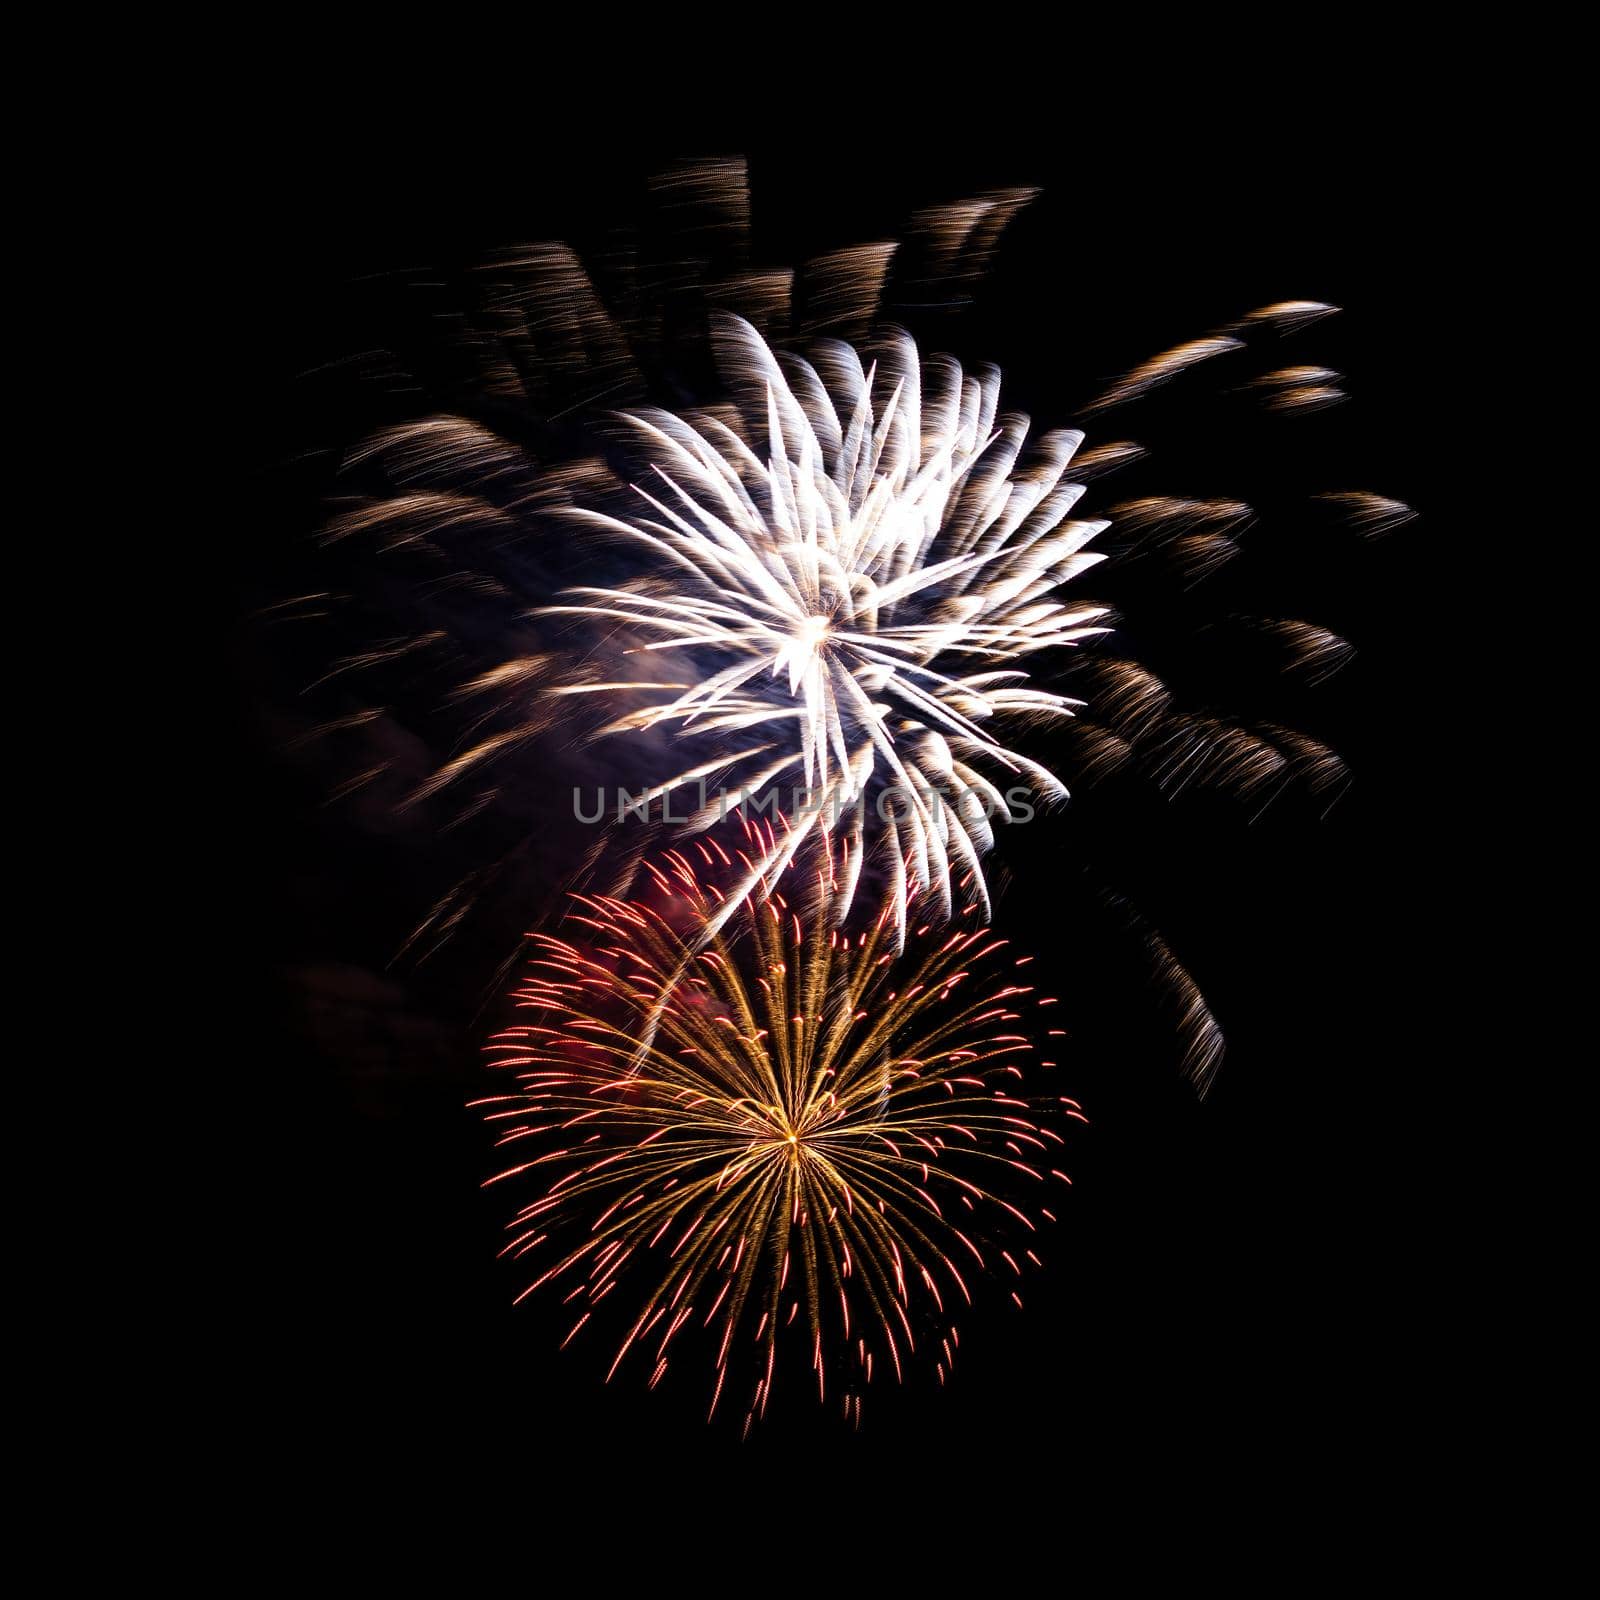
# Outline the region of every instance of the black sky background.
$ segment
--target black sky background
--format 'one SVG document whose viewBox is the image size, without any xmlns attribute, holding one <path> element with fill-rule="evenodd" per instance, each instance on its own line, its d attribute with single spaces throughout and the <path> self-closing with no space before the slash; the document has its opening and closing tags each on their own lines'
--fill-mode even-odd
<svg viewBox="0 0 1600 1600">
<path fill-rule="evenodd" d="M 243 1025 L 240 1063 L 263 1147 L 235 1181 L 258 1236 L 222 1385 L 248 1388 L 263 1440 L 292 1429 L 314 1473 L 449 1472 L 466 1460 L 506 1459 L 532 1482 L 574 1454 L 790 1462 L 919 1471 L 938 1451 L 1003 1477 L 1022 1463 L 1102 1462 L 1109 1476 L 1212 1472 L 1218 1448 L 1286 1470 L 1348 1448 L 1410 1448 L 1441 1353 L 1428 1310 L 1460 1247 L 1445 1222 L 1441 1109 L 1451 1098 L 1438 811 L 1447 763 L 1435 704 L 1442 603 L 1432 576 L 1452 531 L 1433 516 L 1438 444 L 1425 420 L 1440 340 L 1435 245 L 1448 199 L 1428 183 L 1422 144 L 1321 148 L 1290 171 L 1261 138 L 1149 157 L 1090 156 L 1068 127 L 1010 149 L 952 155 L 911 144 L 852 171 L 808 146 L 726 136 L 604 148 L 597 138 L 474 169 L 419 152 L 376 172 L 351 151 L 307 148 L 254 174 L 256 228 L 240 269 L 239 433 L 249 438 L 232 580 L 240 847 L 218 863 L 225 895 L 250 911 L 227 955 Z M 340 425 L 307 375 L 348 347 L 351 283 L 419 262 L 465 262 L 498 243 L 583 233 L 631 202 L 644 175 L 677 155 L 750 151 L 758 254 L 781 262 L 896 230 L 914 207 L 999 185 L 1040 184 L 1045 194 L 1010 230 L 978 308 L 950 341 L 960 354 L 1001 360 L 1009 398 L 1045 423 L 1063 370 L 1074 399 L 1139 358 L 1275 298 L 1327 299 L 1345 310 L 1302 347 L 1346 375 L 1351 402 L 1317 419 L 1272 423 L 1270 451 L 1206 482 L 1217 441 L 1199 434 L 1170 455 L 1173 492 L 1283 494 L 1365 487 L 1412 503 L 1422 520 L 1334 558 L 1296 610 L 1350 637 L 1359 653 L 1339 678 L 1301 694 L 1298 723 L 1342 752 L 1356 781 L 1324 821 L 1311 806 L 1162 801 L 1135 783 L 1088 789 L 1064 812 L 1001 839 L 996 920 L 1078 997 L 1077 1069 L 1094 1126 L 1074 1161 L 1075 1188 L 1025 1311 L 970 1316 L 955 1382 L 873 1394 L 860 1437 L 803 1407 L 742 1448 L 734 1431 L 704 1429 L 702 1374 L 654 1396 L 623 1374 L 604 1387 L 599 1347 L 558 1352 L 560 1317 L 509 1301 L 520 1285 L 495 1262 L 505 1198 L 477 1187 L 491 1167 L 486 1137 L 463 1103 L 479 1089 L 480 998 L 460 975 L 388 965 L 415 899 L 393 856 L 351 839 L 276 744 L 255 612 L 303 559 L 320 470 L 314 453 Z M 1064 915 L 1103 885 L 1126 894 L 1191 968 L 1229 1038 L 1213 1093 L 1197 1104 L 1141 981 L 1102 931 Z"/>
</svg>

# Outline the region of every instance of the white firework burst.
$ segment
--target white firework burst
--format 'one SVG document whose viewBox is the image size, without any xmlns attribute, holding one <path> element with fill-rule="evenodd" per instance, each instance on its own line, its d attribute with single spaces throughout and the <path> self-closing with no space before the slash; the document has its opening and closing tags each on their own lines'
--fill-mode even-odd
<svg viewBox="0 0 1600 1600">
<path fill-rule="evenodd" d="M 1097 634 L 1103 607 L 1059 601 L 1056 589 L 1103 558 L 1085 547 L 1108 523 L 1068 518 L 1084 489 L 1063 479 L 1084 435 L 1068 429 L 1039 435 L 1023 464 L 1029 418 L 999 411 L 999 372 L 967 373 L 950 357 L 922 357 L 910 337 L 896 333 L 870 367 L 850 345 L 824 341 L 809 360 L 777 355 L 748 322 L 725 316 L 716 327 L 719 360 L 746 414 L 765 419 L 747 438 L 723 416 L 642 411 L 626 417 L 650 454 L 654 481 L 634 487 L 650 510 L 630 519 L 587 509 L 574 514 L 650 553 L 652 571 L 626 587 L 569 589 L 553 610 L 637 629 L 648 641 L 636 647 L 672 663 L 660 681 L 569 686 L 560 693 L 654 694 L 600 731 L 606 734 L 666 727 L 736 742 L 651 788 L 652 801 L 721 772 L 725 788 L 692 815 L 689 831 L 707 827 L 727 807 L 791 785 L 809 798 L 725 908 L 720 923 L 758 882 L 773 882 L 807 837 L 822 828 L 835 834 L 843 864 L 835 914 L 845 916 L 867 854 L 883 849 L 900 918 L 911 890 L 925 888 L 948 916 L 955 880 L 967 876 L 987 912 L 981 858 L 993 845 L 991 818 L 1008 816 L 1007 774 L 1051 801 L 1067 796 L 1056 776 L 1001 739 L 1015 725 L 1066 717 L 1081 703 L 1030 685 L 1020 659 Z"/>
</svg>

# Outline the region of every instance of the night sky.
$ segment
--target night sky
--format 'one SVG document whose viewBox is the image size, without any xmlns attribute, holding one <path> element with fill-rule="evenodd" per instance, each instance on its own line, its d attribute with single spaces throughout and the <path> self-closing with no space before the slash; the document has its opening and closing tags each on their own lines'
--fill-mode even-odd
<svg viewBox="0 0 1600 1600">
<path fill-rule="evenodd" d="M 1296 1459 L 1367 1425 L 1376 1392 L 1399 1393 L 1428 1355 L 1412 1325 L 1437 1265 L 1436 1207 L 1412 1112 L 1442 1090 L 1433 830 L 1440 767 L 1431 706 L 1439 620 L 1429 577 L 1448 534 L 1429 514 L 1434 485 L 1418 412 L 1433 378 L 1426 209 L 1407 156 L 1318 145 L 1292 179 L 1253 149 L 1171 153 L 1168 166 L 1086 155 L 1068 129 L 1011 150 L 956 157 L 908 145 L 869 170 L 843 170 L 811 149 L 726 137 L 458 169 L 442 159 L 371 168 L 309 155 L 291 183 L 262 173 L 259 230 L 246 274 L 241 519 L 228 604 L 238 622 L 230 651 L 247 849 L 222 869 L 231 899 L 253 909 L 229 959 L 261 1156 L 239 1181 L 241 1203 L 264 1224 L 239 1343 L 268 1411 L 281 1405 L 322 1470 L 448 1472 L 445 1463 L 504 1452 L 535 1478 L 570 1450 L 737 1453 L 737 1430 L 703 1427 L 708 1362 L 689 1349 L 656 1394 L 625 1369 L 604 1387 L 605 1346 L 556 1348 L 567 1324 L 557 1307 L 509 1305 L 520 1278 L 495 1260 L 509 1200 L 479 1187 L 494 1158 L 467 1100 L 484 1089 L 477 1048 L 497 1013 L 483 986 L 520 931 L 517 897 L 420 966 L 395 954 L 463 844 L 326 803 L 327 768 L 294 749 L 297 686 L 327 643 L 262 623 L 263 608 L 318 584 L 312 534 L 326 510 L 332 455 L 408 403 L 339 379 L 342 358 L 420 324 L 395 276 L 437 266 L 441 283 L 499 244 L 590 236 L 638 211 L 643 178 L 675 156 L 749 151 L 756 255 L 776 263 L 897 231 L 916 207 L 997 186 L 1037 184 L 1043 195 L 1011 225 L 973 308 L 938 325 L 939 347 L 1002 365 L 1007 400 L 1052 426 L 1116 371 L 1270 300 L 1309 297 L 1344 308 L 1286 350 L 1344 373 L 1349 402 L 1308 419 L 1268 418 L 1238 397 L 1164 407 L 1153 489 L 1237 496 L 1280 510 L 1244 575 L 1219 575 L 1217 605 L 1323 622 L 1356 645 L 1354 662 L 1326 683 L 1283 682 L 1214 640 L 1185 654 L 1171 636 L 1194 597 L 1128 613 L 1136 647 L 1217 704 L 1257 706 L 1338 749 L 1355 779 L 1333 808 L 1290 795 L 1268 808 L 1197 793 L 1170 801 L 1135 776 L 1082 787 L 1065 811 L 1002 834 L 990 865 L 998 926 L 1047 966 L 1074 1033 L 1063 1062 L 1094 1123 L 1073 1154 L 1074 1189 L 1020 1315 L 999 1295 L 963 1324 L 963 1358 L 952 1384 L 874 1385 L 859 1437 L 803 1397 L 745 1445 L 750 1460 L 858 1460 L 910 1471 L 937 1449 L 1005 1471 L 1018 1458 L 1104 1461 L 1107 1474 L 1199 1472 L 1218 1439 L 1258 1460 Z M 1204 1103 L 1179 1074 L 1173 1026 L 1137 957 L 1124 904 L 1161 932 L 1204 990 L 1229 1046 Z M 1289 508 L 1305 493 L 1364 488 L 1411 503 L 1422 516 L 1382 541 L 1299 531 Z M 535 849 L 527 895 L 561 888 Z M 1089 441 L 1124 432 L 1114 412 Z"/>
</svg>

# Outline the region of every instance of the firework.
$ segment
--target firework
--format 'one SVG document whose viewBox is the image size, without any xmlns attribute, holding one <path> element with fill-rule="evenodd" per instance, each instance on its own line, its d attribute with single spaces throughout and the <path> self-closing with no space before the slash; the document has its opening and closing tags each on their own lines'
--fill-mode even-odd
<svg viewBox="0 0 1600 1600">
<path fill-rule="evenodd" d="M 667 826 L 692 841 L 741 804 L 787 807 L 791 819 L 707 911 L 707 941 L 813 846 L 837 864 L 826 917 L 844 926 L 859 894 L 887 904 L 897 949 L 913 919 L 952 920 L 958 881 L 988 918 L 984 865 L 1000 823 L 1120 771 L 1170 796 L 1221 786 L 1258 814 L 1293 787 L 1332 807 L 1349 782 L 1337 753 L 1285 722 L 1279 700 L 1232 673 L 1220 697 L 1209 663 L 1223 650 L 1314 687 L 1343 665 L 1352 646 L 1312 621 L 1275 617 L 1297 512 L 1163 483 L 1162 413 L 1188 431 L 1196 399 L 1217 392 L 1282 415 L 1314 414 L 1343 395 L 1339 373 L 1277 345 L 1336 312 L 1315 299 L 1270 303 L 1160 352 L 1053 412 L 1064 420 L 1115 417 L 1116 436 L 1086 442 L 1077 428 L 1033 433 L 1028 418 L 1001 411 L 999 374 L 929 353 L 884 319 L 905 316 L 923 334 L 965 302 L 1029 189 L 999 189 L 915 215 L 908 230 L 790 265 L 760 264 L 744 162 L 693 162 L 655 179 L 639 249 L 587 260 L 561 243 L 518 244 L 453 279 L 429 269 L 408 290 L 430 314 L 414 371 L 389 354 L 351 358 L 364 383 L 452 409 L 381 424 L 342 460 L 317 582 L 273 620 L 343 615 L 340 657 L 307 675 L 324 705 L 295 745 L 338 768 L 329 787 L 380 830 L 391 820 L 452 836 L 449 883 L 403 948 L 424 960 L 473 919 L 510 935 L 569 886 L 625 892 Z M 1403 502 L 1342 488 L 1314 496 L 1317 515 L 1374 539 L 1412 519 Z M 595 820 L 565 803 L 584 780 L 654 825 L 577 833 Z M 1079 495 L 1116 472 L 1129 484 L 1096 521 L 1077 520 Z M 667 414 L 646 404 L 666 392 L 701 402 Z M 1092 600 L 1075 583 L 1098 560 Z"/>
<path fill-rule="evenodd" d="M 663 692 L 601 730 L 605 733 L 661 727 L 745 742 L 653 785 L 653 800 L 723 772 L 734 804 L 786 781 L 809 796 L 806 814 L 744 883 L 772 883 L 810 830 L 825 822 L 839 830 L 854 868 L 882 834 L 893 866 L 895 926 L 903 929 L 908 896 L 923 888 L 949 918 L 954 877 L 968 875 L 988 914 L 980 858 L 993 843 L 990 820 L 1010 813 L 996 780 L 1028 778 L 1053 800 L 1067 795 L 1052 773 L 997 737 L 998 726 L 1066 718 L 1079 702 L 1030 685 L 1018 661 L 1098 634 L 1103 607 L 1061 601 L 1055 591 L 1103 558 L 1085 548 L 1108 523 L 1068 519 L 1084 488 L 1064 477 L 1083 433 L 1067 429 L 1042 435 L 1027 469 L 1019 470 L 1029 419 L 1000 413 L 998 373 L 967 374 L 952 359 L 927 359 L 902 335 L 870 366 L 847 344 L 825 344 L 815 365 L 791 356 L 785 366 L 748 322 L 722 318 L 719 341 L 730 386 L 766 418 L 759 454 L 733 428 L 652 411 L 629 417 L 655 458 L 654 482 L 635 486 L 648 511 L 632 520 L 580 508 L 573 515 L 634 545 L 658 572 L 622 588 L 579 588 L 551 613 L 583 616 L 647 636 L 635 649 L 670 662 L 668 681 L 572 686 L 557 693 Z M 690 818 L 691 832 L 727 814 L 728 791 Z M 857 875 L 847 872 L 835 912 L 847 915 Z M 738 894 L 712 916 L 712 931 L 738 902 Z M 887 785 L 895 794 L 888 810 L 873 800 Z"/>
<path fill-rule="evenodd" d="M 506 1255 L 540 1265 L 519 1299 L 540 1289 L 563 1297 L 575 1317 L 566 1339 L 607 1320 L 619 1335 L 607 1378 L 629 1360 L 658 1385 L 687 1336 L 701 1333 L 713 1366 L 711 1412 L 749 1377 L 745 1426 L 764 1414 L 791 1352 L 808 1366 L 820 1400 L 833 1395 L 859 1424 L 863 1389 L 876 1376 L 901 1381 L 915 1358 L 946 1380 L 960 1344 L 956 1318 L 991 1273 L 1017 1284 L 1027 1264 L 1040 1264 L 1040 1225 L 1054 1220 L 1048 1191 L 1065 1183 L 1062 1129 L 1084 1116 L 1076 1101 L 1035 1091 L 1055 1063 L 1036 1058 L 1054 1004 L 1028 981 L 1029 963 L 977 920 L 976 899 L 963 906 L 964 928 L 923 920 L 898 958 L 888 930 L 889 908 L 853 935 L 820 913 L 838 888 L 824 865 L 810 884 L 797 866 L 774 889 L 740 897 L 737 927 L 705 944 L 700 933 L 757 858 L 772 851 L 778 829 L 758 821 L 725 850 L 715 834 L 648 867 L 654 892 L 637 900 L 580 896 L 568 938 L 544 935 L 515 1000 L 530 1019 L 496 1035 L 488 1048 L 497 1070 L 516 1075 L 516 1088 L 480 1103 L 515 1162 L 489 1181 L 542 1180 L 542 1193 L 516 1215 Z"/>
<path fill-rule="evenodd" d="M 1057 429 L 1030 438 L 1029 418 L 1001 411 L 999 373 L 925 353 L 899 330 L 873 338 L 887 308 L 918 314 L 966 302 L 999 237 L 1034 191 L 1003 188 L 917 214 L 901 239 L 836 250 L 794 268 L 753 266 L 748 171 L 732 158 L 676 167 L 654 181 L 654 220 L 666 231 L 617 282 L 556 242 L 501 250 L 472 275 L 453 356 L 475 374 L 453 398 L 483 415 L 436 415 L 382 428 L 344 457 L 344 475 L 372 489 L 327 526 L 349 592 L 378 598 L 381 636 L 322 676 L 329 687 L 382 698 L 360 722 L 348 700 L 323 724 L 359 750 L 339 790 L 379 788 L 405 810 L 434 803 L 447 829 L 477 818 L 486 861 L 517 859 L 549 760 L 544 736 L 590 747 L 584 763 L 693 837 L 745 801 L 784 807 L 796 824 L 744 888 L 771 883 L 807 835 L 834 835 L 844 862 L 835 915 L 846 917 L 865 861 L 878 853 L 892 882 L 897 938 L 915 889 L 948 917 L 953 879 L 968 875 L 988 914 L 983 865 L 1002 821 L 1065 801 L 1069 783 L 1131 764 L 1173 793 L 1194 783 L 1223 784 L 1252 804 L 1308 771 L 1265 723 L 1237 725 L 1228 709 L 1175 696 L 1163 726 L 1133 741 L 1094 698 L 1094 660 L 1173 631 L 1163 606 L 1163 572 L 1189 590 L 1282 538 L 1243 500 L 1138 493 L 1086 521 L 1072 516 L 1086 484 L 1148 458 L 1151 445 Z M 1275 412 L 1315 411 L 1339 394 L 1332 368 L 1275 359 L 1241 372 L 1258 340 L 1297 334 L 1337 311 L 1319 300 L 1285 300 L 1261 307 L 1135 365 L 1075 411 L 1094 416 L 1213 371 Z M 1283 661 L 1314 683 L 1340 660 L 1336 638 L 1296 621 L 1277 626 Z M 644 405 L 665 369 L 681 394 L 708 344 L 726 381 L 698 408 L 670 414 Z M 1318 498 L 1364 534 L 1382 533 L 1412 515 L 1402 503 L 1351 490 Z M 646 841 L 595 850 L 613 887 L 624 883 Z M 397 757 L 424 726 L 439 733 L 426 774 Z M 493 876 L 491 865 L 461 881 L 453 903 L 463 911 Z M 1073 599 L 1074 581 L 1104 559 L 1096 598 Z M 809 362 L 783 348 L 796 332 L 813 336 Z M 1066 726 L 1046 757 L 1033 738 Z"/>
</svg>

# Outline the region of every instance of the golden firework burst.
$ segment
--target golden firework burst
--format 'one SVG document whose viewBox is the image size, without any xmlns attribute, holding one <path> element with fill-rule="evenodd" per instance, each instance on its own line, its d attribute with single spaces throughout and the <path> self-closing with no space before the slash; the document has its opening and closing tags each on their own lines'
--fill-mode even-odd
<svg viewBox="0 0 1600 1600">
<path fill-rule="evenodd" d="M 780 1336 L 794 1328 L 823 1400 L 834 1372 L 846 1415 L 859 1423 L 862 1390 L 878 1371 L 903 1379 L 909 1356 L 926 1351 L 943 1383 L 960 1344 L 952 1312 L 974 1299 L 974 1269 L 1020 1278 L 1047 1220 L 1046 1185 L 1063 1182 L 1064 1122 L 1084 1117 L 1076 1100 L 1036 1092 L 1055 1062 L 1038 1058 L 1053 1002 L 1027 981 L 1028 957 L 1016 957 L 967 904 L 962 928 L 929 916 L 896 956 L 889 906 L 858 932 L 830 927 L 823 903 L 834 890 L 828 857 L 805 852 L 771 893 L 742 898 L 734 929 L 702 943 L 702 928 L 752 861 L 778 844 L 772 825 L 748 823 L 731 852 L 713 836 L 649 866 L 649 890 L 636 898 L 579 897 L 570 939 L 543 934 L 515 1002 L 533 1016 L 497 1034 L 488 1047 L 496 1069 L 516 1074 L 516 1088 L 481 1102 L 503 1148 L 529 1154 L 488 1181 L 543 1178 L 543 1192 L 515 1216 L 507 1255 L 547 1262 L 519 1298 L 553 1285 L 578 1312 L 568 1341 L 631 1289 L 608 1379 L 631 1354 L 649 1364 L 652 1388 L 662 1380 L 681 1332 L 696 1325 L 710 1335 L 715 1373 L 712 1415 L 742 1351 L 755 1356 L 745 1427 L 765 1413 L 779 1369 Z"/>
</svg>

